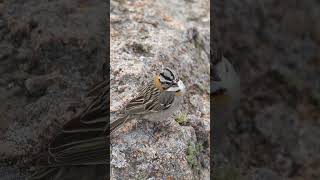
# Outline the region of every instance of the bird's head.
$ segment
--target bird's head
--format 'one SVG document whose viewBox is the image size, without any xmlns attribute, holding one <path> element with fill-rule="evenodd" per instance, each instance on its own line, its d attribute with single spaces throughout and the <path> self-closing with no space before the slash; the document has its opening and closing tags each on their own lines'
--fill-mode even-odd
<svg viewBox="0 0 320 180">
<path fill-rule="evenodd" d="M 185 87 L 184 83 L 180 80 L 176 72 L 173 70 L 169 68 L 165 68 L 164 70 L 157 75 L 156 76 L 154 81 L 157 88 L 161 91 L 175 92 L 177 96 L 180 96 L 184 94 L 186 90 Z"/>
<path fill-rule="evenodd" d="M 211 97 L 214 97 L 213 102 L 216 104 L 220 104 L 231 103 L 237 105 L 239 101 L 240 97 L 240 81 L 238 76 L 235 70 L 229 61 L 224 57 L 222 57 L 220 61 L 214 65 L 213 72 L 213 81 L 211 81 L 210 85 L 210 89 Z"/>
</svg>

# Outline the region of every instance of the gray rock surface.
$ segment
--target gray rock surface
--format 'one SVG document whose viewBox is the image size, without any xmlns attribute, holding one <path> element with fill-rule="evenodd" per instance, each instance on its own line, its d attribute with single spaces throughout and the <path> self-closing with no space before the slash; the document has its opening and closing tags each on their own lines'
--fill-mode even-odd
<svg viewBox="0 0 320 180">
<path fill-rule="evenodd" d="M 144 123 L 137 119 L 127 124 L 112 137 L 111 171 L 113 179 L 163 179 L 209 179 L 209 93 L 209 61 L 208 57 L 209 33 L 209 1 L 146 1 L 111 1 L 111 51 L 111 110 L 117 110 L 134 95 L 139 85 L 165 66 L 171 67 L 177 71 L 188 89 L 183 105 L 179 113 L 185 117 L 185 123 L 179 124 L 171 118 L 162 123 Z M 107 8 L 104 1 L 73 0 L 69 1 L 44 1 L 34 0 L 26 2 L 16 0 L 0 2 L 0 97 L 1 102 L 0 131 L 0 160 L 27 174 L 32 167 L 23 167 L 24 164 L 29 162 L 46 147 L 51 138 L 57 134 L 62 125 L 85 107 L 86 101 L 83 97 L 89 88 L 102 78 L 101 66 L 105 61 L 106 44 L 105 37 Z M 181 44 L 186 38 L 187 27 L 197 26 L 205 47 L 199 47 L 191 42 Z M 190 103 L 190 97 L 196 97 L 199 101 L 195 106 Z"/>
<path fill-rule="evenodd" d="M 183 105 L 177 114 L 186 114 L 187 125 L 182 126 L 174 120 L 174 116 L 159 123 L 144 122 L 140 119 L 136 119 L 126 124 L 123 128 L 118 130 L 112 137 L 111 179 L 209 179 L 209 126 L 209 60 L 204 49 L 198 48 L 191 42 L 181 43 L 186 40 L 187 29 L 193 25 L 197 25 L 201 37 L 209 39 L 209 1 L 154 1 L 144 0 L 142 1 L 111 1 L 111 60 L 111 111 L 118 111 L 129 100 L 135 95 L 140 85 L 150 79 L 164 67 L 169 67 L 177 71 L 181 80 L 185 83 L 187 90 Z M 198 17 L 193 15 L 197 12 L 201 12 Z M 205 42 L 209 45 L 209 41 Z"/>
</svg>

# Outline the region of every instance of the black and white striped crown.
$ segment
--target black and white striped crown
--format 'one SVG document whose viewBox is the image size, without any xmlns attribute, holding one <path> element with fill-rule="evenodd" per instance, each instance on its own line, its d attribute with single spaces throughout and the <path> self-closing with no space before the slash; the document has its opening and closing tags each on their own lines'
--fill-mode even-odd
<svg viewBox="0 0 320 180">
<path fill-rule="evenodd" d="M 165 90 L 168 87 L 172 86 L 176 86 L 178 81 L 179 81 L 178 75 L 177 75 L 175 71 L 169 68 L 165 68 L 160 74 L 160 80 L 161 84 L 165 86 Z"/>
</svg>

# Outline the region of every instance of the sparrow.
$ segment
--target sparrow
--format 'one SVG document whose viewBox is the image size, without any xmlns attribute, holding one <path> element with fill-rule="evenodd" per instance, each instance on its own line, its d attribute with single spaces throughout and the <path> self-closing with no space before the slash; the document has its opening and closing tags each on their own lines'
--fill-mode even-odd
<svg viewBox="0 0 320 180">
<path fill-rule="evenodd" d="M 125 105 L 119 112 L 119 118 L 110 124 L 110 132 L 112 133 L 119 128 L 125 123 L 134 118 L 136 118 L 156 122 L 160 121 L 164 121 L 167 119 L 179 108 L 183 101 L 183 95 L 185 94 L 186 90 L 184 83 L 179 78 L 176 72 L 169 68 L 164 68 L 164 70 L 156 75 L 148 81 L 145 85 L 141 87 L 136 96 Z"/>
</svg>

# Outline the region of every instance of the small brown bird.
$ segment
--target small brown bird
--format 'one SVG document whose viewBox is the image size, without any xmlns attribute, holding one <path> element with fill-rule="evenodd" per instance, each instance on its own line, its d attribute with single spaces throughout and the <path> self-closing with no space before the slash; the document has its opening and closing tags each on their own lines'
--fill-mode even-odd
<svg viewBox="0 0 320 180">
<path fill-rule="evenodd" d="M 183 83 L 179 78 L 175 71 L 169 68 L 165 68 L 163 71 L 158 74 L 141 88 L 136 97 L 131 100 L 120 112 L 119 118 L 111 123 L 110 131 L 113 132 L 120 127 L 126 122 L 134 118 L 139 118 L 144 120 L 153 121 L 163 121 L 170 117 L 172 113 L 176 111 L 182 103 L 184 93 L 186 92 L 185 87 Z"/>
</svg>

